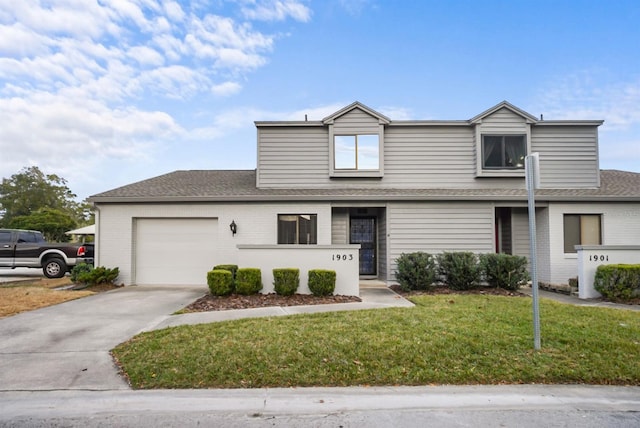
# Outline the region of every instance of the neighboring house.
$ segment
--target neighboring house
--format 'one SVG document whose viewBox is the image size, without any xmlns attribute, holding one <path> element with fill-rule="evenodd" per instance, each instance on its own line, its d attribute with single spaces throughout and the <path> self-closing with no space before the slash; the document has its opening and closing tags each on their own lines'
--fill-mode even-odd
<svg viewBox="0 0 640 428">
<path fill-rule="evenodd" d="M 214 264 L 242 262 L 243 246 L 261 245 L 273 254 L 281 248 L 350 248 L 345 244 L 359 244 L 359 276 L 393 282 L 397 256 L 410 252 L 472 251 L 477 253 L 498 252 L 529 256 L 527 197 L 524 173 L 524 156 L 539 152 L 541 189 L 535 192 L 539 281 L 564 284 L 577 275 L 576 244 L 628 245 L 640 243 L 640 173 L 598 169 L 598 120 L 540 120 L 505 101 L 468 120 L 437 121 L 429 120 L 394 121 L 357 101 L 320 121 L 279 121 L 257 122 L 257 170 L 232 170 L 177 171 L 92 196 L 96 209 L 97 241 L 96 264 L 119 268 L 124 284 L 206 284 L 205 274 Z M 287 256 L 283 252 L 282 267 L 287 267 Z M 237 234 L 230 231 L 229 224 L 237 225 Z"/>
</svg>

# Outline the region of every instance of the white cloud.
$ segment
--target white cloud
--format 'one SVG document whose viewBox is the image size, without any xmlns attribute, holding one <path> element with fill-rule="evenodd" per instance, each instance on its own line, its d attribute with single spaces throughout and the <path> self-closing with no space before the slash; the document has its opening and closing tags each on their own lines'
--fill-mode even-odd
<svg viewBox="0 0 640 428">
<path fill-rule="evenodd" d="M 636 125 L 640 125 L 640 75 L 631 80 L 623 81 L 619 80 L 611 81 L 604 72 L 596 71 L 585 71 L 563 78 L 550 84 L 541 94 L 537 103 L 540 110 L 549 119 L 604 119 L 607 129 L 623 129 Z"/>
<path fill-rule="evenodd" d="M 187 99 L 209 87 L 209 80 L 206 75 L 198 70 L 178 65 L 166 66 L 168 67 L 156 68 L 149 71 L 142 72 L 136 80 L 140 87 L 149 88 L 156 94 L 170 98 L 179 99 Z"/>
<path fill-rule="evenodd" d="M 140 30 L 149 31 L 152 29 L 152 24 L 145 16 L 143 11 L 135 1 L 125 0 L 106 0 L 104 3 L 109 14 L 113 19 L 122 23 L 123 24 L 130 22 L 134 23 Z"/>
<path fill-rule="evenodd" d="M 6 55 L 18 57 L 25 57 L 44 53 L 47 51 L 46 40 L 40 35 L 32 31 L 20 23 L 15 23 L 11 25 L 0 25 L 0 34 L 3 34 L 0 38 L 0 55 Z"/>
<path fill-rule="evenodd" d="M 128 56 L 136 61 L 143 66 L 160 66 L 164 65 L 165 61 L 164 57 L 156 50 L 146 46 L 133 46 L 127 53 Z"/>
<path fill-rule="evenodd" d="M 96 3 L 80 0 L 60 0 L 48 2 L 44 5 L 35 5 L 29 1 L 13 2 L 5 7 L 11 7 L 9 15 L 13 17 L 14 22 L 19 22 L 30 28 L 35 29 L 38 33 L 59 36 L 69 36 L 77 38 L 88 38 L 100 36 L 105 31 L 106 17 L 105 9 Z"/>
<path fill-rule="evenodd" d="M 155 93 L 167 92 L 167 97 L 176 97 L 176 91 L 167 91 L 168 87 L 191 88 L 180 93 L 191 95 L 207 88 L 201 83 L 220 72 L 242 73 L 254 70 L 267 62 L 265 55 L 273 49 L 274 36 L 253 29 L 249 22 L 239 22 L 228 16 L 220 16 L 194 6 L 188 14 L 179 3 L 172 1 L 159 2 L 152 0 L 106 0 L 100 3 L 83 0 L 53 0 L 44 5 L 24 2 L 0 4 L 3 22 L 0 26 L 0 78 L 16 86 L 45 88 L 54 92 L 70 87 L 87 90 L 87 96 L 104 96 L 106 102 L 122 101 L 125 97 L 139 95 L 140 91 Z M 168 83 L 166 70 L 172 67 L 194 68 L 198 72 L 173 74 L 175 81 Z M 271 4 L 261 3 L 255 6 L 295 9 L 296 2 L 288 1 Z M 125 88 L 115 87 L 110 90 L 95 90 L 109 82 L 119 84 L 128 81 Z M 163 76 L 158 82 L 148 78 L 150 69 Z M 191 85 L 184 81 L 185 74 L 195 79 Z"/>
<path fill-rule="evenodd" d="M 215 94 L 221 96 L 228 96 L 236 93 L 240 91 L 242 87 L 238 82 L 232 82 L 228 81 L 230 82 L 226 82 L 216 85 L 212 86 L 211 91 Z"/>
<path fill-rule="evenodd" d="M 113 158 L 129 161 L 153 156 L 156 145 L 181 135 L 184 131 L 167 113 L 153 111 L 142 111 L 136 108 L 110 109 L 97 102 L 84 102 L 44 93 L 32 93 L 29 98 L 0 98 L 0 115 L 4 120 L 0 132 L 0 152 L 11 156 L 3 156 L 0 171 L 5 178 L 27 165 L 38 165 L 43 170 L 57 173 L 68 179 L 83 171 L 87 175 L 99 169 L 104 159 Z"/>
<path fill-rule="evenodd" d="M 545 120 L 564 119 L 581 120 L 579 119 L 604 120 L 604 124 L 599 129 L 600 166 L 605 169 L 615 165 L 619 168 L 640 172 L 640 75 L 625 78 L 611 77 L 609 72 L 601 70 L 588 70 L 561 78 L 543 88 L 533 108 L 543 113 Z"/>
<path fill-rule="evenodd" d="M 371 0 L 340 0 L 339 2 L 342 8 L 346 11 L 352 16 L 356 16 L 360 15 L 365 8 L 374 6 Z"/>
<path fill-rule="evenodd" d="M 167 16 L 167 18 L 173 22 L 182 22 L 185 18 L 186 14 L 178 3 L 174 1 L 166 1 L 163 6 Z"/>
<path fill-rule="evenodd" d="M 9 176 L 28 164 L 63 176 L 67 173 L 76 174 L 75 168 L 85 165 L 85 170 L 109 164 L 112 159 L 156 159 L 171 140 L 228 132 L 247 125 L 247 116 L 224 115 L 213 121 L 211 128 L 184 129 L 170 113 L 174 104 L 198 97 L 199 102 L 207 101 L 202 97 L 227 97 L 243 90 L 240 82 L 250 72 L 265 64 L 274 44 L 275 36 L 253 27 L 250 21 L 259 19 L 308 21 L 311 11 L 301 2 L 292 0 L 212 3 L 202 1 L 184 2 L 172 0 L 66 0 L 22 1 L 0 0 L 0 116 L 3 120 L 0 135 L 0 177 Z"/>
<path fill-rule="evenodd" d="M 193 54 L 203 58 L 213 58 L 219 66 L 242 67 L 252 68 L 265 62 L 259 53 L 271 50 L 274 38 L 253 30 L 249 23 L 238 24 L 230 18 L 212 15 L 208 15 L 203 19 L 193 19 L 190 25 L 190 34 L 186 36 L 185 41 Z"/>
<path fill-rule="evenodd" d="M 387 117 L 392 120 L 402 120 L 421 119 L 425 118 L 416 118 L 411 111 L 406 108 L 402 107 L 388 106 L 382 106 L 374 110 L 380 111 L 379 112 Z"/>
<path fill-rule="evenodd" d="M 241 8 L 245 17 L 252 20 L 271 21 L 281 21 L 290 17 L 298 21 L 307 22 L 311 19 L 311 10 L 301 2 L 296 0 L 251 0 L 243 2 L 247 4 Z"/>
</svg>

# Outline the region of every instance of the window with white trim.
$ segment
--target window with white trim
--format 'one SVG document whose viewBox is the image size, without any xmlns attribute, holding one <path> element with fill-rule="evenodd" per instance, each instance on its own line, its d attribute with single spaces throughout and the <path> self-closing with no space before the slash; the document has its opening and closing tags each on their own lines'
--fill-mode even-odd
<svg viewBox="0 0 640 428">
<path fill-rule="evenodd" d="M 303 244 L 308 245 L 313 244 L 317 244 L 317 214 L 278 214 L 278 244 Z"/>
<path fill-rule="evenodd" d="M 334 135 L 334 170 L 379 170 L 379 134 L 360 134 L 356 135 Z"/>
<path fill-rule="evenodd" d="M 564 214 L 563 224 L 564 228 L 564 253 L 577 253 L 576 245 L 602 245 L 601 226 L 601 215 L 597 214 Z"/>
<path fill-rule="evenodd" d="M 524 169 L 525 159 L 527 152 L 526 138 L 525 135 L 486 135 L 482 134 L 482 169 Z"/>
</svg>

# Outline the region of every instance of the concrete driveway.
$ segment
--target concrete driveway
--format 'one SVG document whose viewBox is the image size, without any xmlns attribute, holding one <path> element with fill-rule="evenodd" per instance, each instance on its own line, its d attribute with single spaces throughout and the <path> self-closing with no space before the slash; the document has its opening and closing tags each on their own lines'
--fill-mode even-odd
<svg viewBox="0 0 640 428">
<path fill-rule="evenodd" d="M 0 319 L 0 391 L 73 390 L 100 390 L 129 389 L 128 385 L 119 377 L 109 354 L 110 349 L 140 332 L 152 328 L 167 318 L 171 314 L 206 293 L 206 287 L 165 288 L 135 286 L 99 294 L 53 306 Z"/>
</svg>

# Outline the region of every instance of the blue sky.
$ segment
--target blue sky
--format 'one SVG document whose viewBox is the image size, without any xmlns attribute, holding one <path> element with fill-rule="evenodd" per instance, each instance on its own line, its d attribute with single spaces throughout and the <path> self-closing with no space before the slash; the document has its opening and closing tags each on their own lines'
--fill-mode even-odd
<svg viewBox="0 0 640 428">
<path fill-rule="evenodd" d="M 26 166 L 37 165 L 46 173 L 62 175 L 80 199 L 136 181 L 180 169 L 251 169 L 255 168 L 256 120 L 320 119 L 357 100 L 393 119 L 468 119 L 504 100 L 545 119 L 604 119 L 605 123 L 600 129 L 600 168 L 640 171 L 640 2 L 623 0 L 525 1 L 240 0 L 182 1 L 146 0 L 0 0 L 0 177 L 9 177 Z"/>
</svg>

